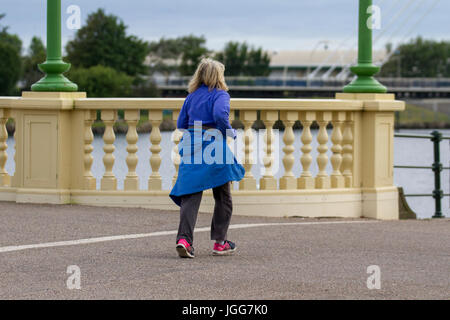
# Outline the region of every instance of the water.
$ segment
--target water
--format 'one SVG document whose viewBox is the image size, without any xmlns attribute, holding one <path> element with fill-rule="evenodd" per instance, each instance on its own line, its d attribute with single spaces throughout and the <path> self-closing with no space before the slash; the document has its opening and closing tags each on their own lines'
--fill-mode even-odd
<svg viewBox="0 0 450 320">
<path fill-rule="evenodd" d="M 432 166 L 433 161 L 433 145 L 430 140 L 418 139 L 394 138 L 394 165 Z M 403 187 L 406 194 L 424 193 L 431 194 L 434 187 L 434 174 L 431 170 L 419 169 L 394 169 L 394 185 Z M 160 170 L 163 179 L 162 190 L 170 190 L 175 169 L 171 160 L 172 149 L 174 145 L 171 139 L 172 132 L 162 132 L 161 153 L 162 160 Z M 148 178 L 151 173 L 151 169 L 149 161 L 151 155 L 149 134 L 139 134 L 139 140 L 137 144 L 139 149 L 137 153 L 139 162 L 136 170 L 140 178 L 140 188 L 146 191 Z M 113 171 L 118 179 L 118 188 L 123 190 L 123 182 L 128 170 L 126 163 L 126 149 L 127 143 L 124 135 L 117 135 L 115 143 L 116 149 L 114 153 L 116 159 Z M 419 218 L 430 218 L 434 213 L 434 199 L 430 197 L 408 197 L 407 201 L 411 208 L 417 213 Z M 263 131 L 254 132 L 254 157 L 255 163 L 252 168 L 252 173 L 258 181 L 265 171 L 261 161 L 264 154 L 264 148 L 257 146 L 264 146 Z M 99 136 L 95 136 L 93 143 L 94 149 L 93 154 L 94 160 L 92 168 L 92 172 L 97 180 L 97 188 L 100 188 L 100 180 L 104 172 L 104 168 L 102 160 L 104 154 L 103 149 L 103 139 Z M 285 172 L 282 163 L 283 151 L 282 133 L 275 132 L 275 144 L 273 172 L 276 178 L 281 178 Z M 295 130 L 295 145 L 293 173 L 298 177 L 303 170 L 300 162 L 301 150 L 301 131 Z M 11 136 L 8 140 L 8 158 L 6 169 L 11 176 L 14 172 L 14 141 Z M 449 140 L 443 140 L 441 144 L 441 161 L 445 167 L 450 166 L 450 145 Z M 318 168 L 315 160 L 317 156 L 317 130 L 312 130 L 313 139 L 311 155 L 313 159 L 310 169 L 313 175 L 317 174 Z M 238 130 L 237 144 L 234 149 L 237 159 L 241 159 L 243 153 L 242 130 Z M 444 170 L 441 175 L 443 193 L 449 193 L 450 177 L 449 170 Z M 443 215 L 450 216 L 450 198 L 445 196 L 442 202 Z M 401 130 L 400 133 L 423 134 L 428 134 L 433 130 L 428 129 L 424 130 Z M 331 157 L 331 141 L 328 141 L 328 157 Z M 450 130 L 439 130 L 446 136 L 450 136 Z M 332 168 L 330 161 L 327 166 L 327 172 L 331 174 Z M 331 138 L 331 131 L 327 132 Z"/>
</svg>

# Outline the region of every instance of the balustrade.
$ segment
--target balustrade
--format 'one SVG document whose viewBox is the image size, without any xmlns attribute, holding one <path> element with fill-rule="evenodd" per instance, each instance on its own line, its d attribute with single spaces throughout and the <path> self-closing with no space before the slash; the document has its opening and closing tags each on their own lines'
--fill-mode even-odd
<svg viewBox="0 0 450 320">
<path fill-rule="evenodd" d="M 309 215 L 317 213 L 299 200 L 269 199 L 284 190 L 293 197 L 304 196 L 311 201 L 332 201 L 330 197 L 338 191 L 343 196 L 342 201 L 354 204 L 350 209 L 352 217 L 361 207 L 361 198 L 347 199 L 364 192 L 378 194 L 377 187 L 360 187 L 364 180 L 368 186 L 377 186 L 365 178 L 375 176 L 370 170 L 384 162 L 385 174 L 390 175 L 391 146 L 379 155 L 387 156 L 367 169 L 361 162 L 364 158 L 362 147 L 375 143 L 373 133 L 377 126 L 390 125 L 393 120 L 393 110 L 401 110 L 404 104 L 385 96 L 377 101 L 377 96 L 342 95 L 335 100 L 265 99 L 231 99 L 230 122 L 234 120 L 235 111 L 240 111 L 237 120 L 242 122 L 244 129 L 239 135 L 242 142 L 242 149 L 236 149 L 237 140 L 228 139 L 228 143 L 246 170 L 243 180 L 235 183 L 239 185 L 236 195 L 248 195 L 261 196 L 253 204 L 268 215 L 271 207 L 286 201 L 298 207 L 308 208 Z M 65 96 L 49 99 L 49 106 L 61 104 L 61 109 L 54 111 L 58 123 L 60 118 L 82 131 L 79 135 L 70 131 L 70 125 L 61 130 L 57 126 L 58 146 L 67 146 L 67 141 L 76 142 L 79 136 L 80 142 L 72 144 L 70 152 L 72 157 L 56 167 L 56 177 L 70 169 L 70 177 L 63 179 L 61 185 L 78 199 L 91 196 L 103 204 L 102 195 L 117 194 L 117 199 L 125 196 L 124 191 L 136 196 L 150 192 L 149 202 L 160 208 L 170 205 L 167 186 L 163 190 L 163 181 L 169 180 L 171 186 L 176 182 L 181 159 L 178 153 L 182 132 L 176 129 L 171 136 L 170 152 L 163 152 L 162 135 L 160 127 L 163 121 L 163 110 L 172 110 L 172 121 L 176 123 L 183 99 L 100 99 L 74 98 L 71 107 Z M 36 102 L 40 107 L 32 114 L 51 112 L 44 106 L 45 96 L 42 100 L 0 98 L 0 185 L 2 189 L 20 190 L 25 189 L 23 168 L 32 168 L 33 159 L 24 158 L 24 145 L 30 142 L 23 127 L 29 125 L 22 120 Z M 98 189 L 92 170 L 94 160 L 93 127 L 98 110 L 105 129 L 102 137 L 104 155 L 102 160 L 105 170 Z M 20 151 L 14 180 L 6 173 L 7 151 L 7 120 L 17 115 L 16 144 Z M 150 155 L 147 160 L 138 155 L 138 144 L 140 137 L 137 128 L 143 111 L 148 111 L 148 120 L 152 127 L 150 135 Z M 128 127 L 126 134 L 126 157 L 115 159 L 116 141 L 115 126 L 119 109 L 124 111 L 124 121 Z M 138 163 L 146 163 L 151 170 L 146 191 L 140 188 L 140 180 L 144 179 L 137 170 Z M 116 161 L 126 162 L 127 171 L 124 177 L 118 178 L 115 174 Z M 162 176 L 168 171 L 160 172 L 161 164 L 169 160 L 175 172 L 171 177 Z M 263 139 L 254 139 L 261 134 L 251 128 L 259 117 L 264 124 Z M 283 145 L 279 155 L 278 136 L 273 130 L 277 121 L 281 121 L 285 128 L 279 133 Z M 393 144 L 389 131 L 384 131 L 383 136 L 387 144 Z M 386 176 L 383 186 L 391 187 L 390 176 Z M 296 123 L 302 124 L 300 132 L 293 130 Z M 118 190 L 118 180 L 123 179 L 123 190 Z M 382 209 L 376 207 L 369 210 L 378 212 Z M 40 188 L 36 183 L 33 193 Z M 37 124 L 32 130 L 41 130 Z M 248 209 L 249 214 L 254 214 L 254 210 Z M 256 172 L 256 168 L 261 168 L 261 173 Z M 71 112 L 78 115 L 71 118 Z M 283 214 L 275 211 L 274 215 Z M 64 102 L 57 103 L 58 98 Z"/>
</svg>

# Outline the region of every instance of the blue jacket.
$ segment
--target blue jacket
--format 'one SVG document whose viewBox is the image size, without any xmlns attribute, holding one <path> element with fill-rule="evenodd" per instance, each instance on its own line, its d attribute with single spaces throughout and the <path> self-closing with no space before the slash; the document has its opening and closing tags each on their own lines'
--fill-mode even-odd
<svg viewBox="0 0 450 320">
<path fill-rule="evenodd" d="M 207 125 L 216 128 L 225 136 L 226 136 L 228 128 L 228 135 L 236 139 L 236 133 L 229 123 L 230 103 L 230 96 L 226 91 L 217 89 L 209 90 L 208 86 L 202 84 L 197 90 L 189 94 L 186 98 L 177 121 L 177 129 L 188 129 L 189 126 L 193 126 L 195 121 L 202 121 L 202 125 Z"/>
<path fill-rule="evenodd" d="M 182 196 L 217 187 L 231 181 L 239 181 L 245 176 L 245 168 L 239 164 L 227 144 L 226 133 L 236 139 L 236 133 L 229 124 L 230 96 L 226 91 L 216 89 L 209 91 L 207 86 L 203 85 L 188 96 L 184 103 L 177 122 L 178 129 L 186 129 L 178 146 L 181 159 L 177 180 L 170 193 L 171 199 L 180 206 Z M 221 142 L 214 137 L 210 139 L 205 138 L 207 131 L 203 128 L 188 128 L 194 125 L 194 121 L 202 121 L 202 125 L 207 125 L 216 128 L 222 133 Z M 218 161 L 207 161 L 210 146 L 215 143 L 211 157 Z M 195 159 L 201 159 L 197 163 Z M 199 133 L 200 139 L 196 138 Z"/>
</svg>

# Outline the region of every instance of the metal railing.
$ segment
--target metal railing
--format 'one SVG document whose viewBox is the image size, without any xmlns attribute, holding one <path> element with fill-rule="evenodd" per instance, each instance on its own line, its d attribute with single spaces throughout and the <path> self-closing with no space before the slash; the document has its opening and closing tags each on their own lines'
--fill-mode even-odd
<svg viewBox="0 0 450 320">
<path fill-rule="evenodd" d="M 444 167 L 440 161 L 440 142 L 443 140 L 450 140 L 450 137 L 445 137 L 438 131 L 434 131 L 429 135 L 423 135 L 401 134 L 395 134 L 394 136 L 398 138 L 430 139 L 433 143 L 434 149 L 434 163 L 430 166 L 417 166 L 401 165 L 394 166 L 394 168 L 407 169 L 431 169 L 434 173 L 434 189 L 432 194 L 405 194 L 405 197 L 427 197 L 432 196 L 435 200 L 435 213 L 432 218 L 444 218 L 442 211 L 442 206 L 441 206 L 443 197 L 450 196 L 450 194 L 444 194 L 441 188 L 441 172 L 444 170 L 450 170 L 450 167 Z"/>
</svg>

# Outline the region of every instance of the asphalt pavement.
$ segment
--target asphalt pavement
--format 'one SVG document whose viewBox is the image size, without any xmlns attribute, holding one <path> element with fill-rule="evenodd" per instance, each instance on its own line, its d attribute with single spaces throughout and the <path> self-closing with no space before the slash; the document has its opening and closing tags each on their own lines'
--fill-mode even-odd
<svg viewBox="0 0 450 320">
<path fill-rule="evenodd" d="M 236 243 L 238 250 L 233 256 L 218 257 L 212 255 L 213 242 L 209 238 L 210 214 L 199 213 L 194 243 L 196 258 L 192 260 L 180 259 L 175 250 L 175 235 L 178 225 L 178 212 L 141 209 L 105 208 L 70 205 L 63 206 L 19 204 L 0 202 L 0 299 L 320 299 L 450 299 L 450 220 L 384 221 L 356 219 L 263 218 L 234 216 L 228 238 Z"/>
</svg>

